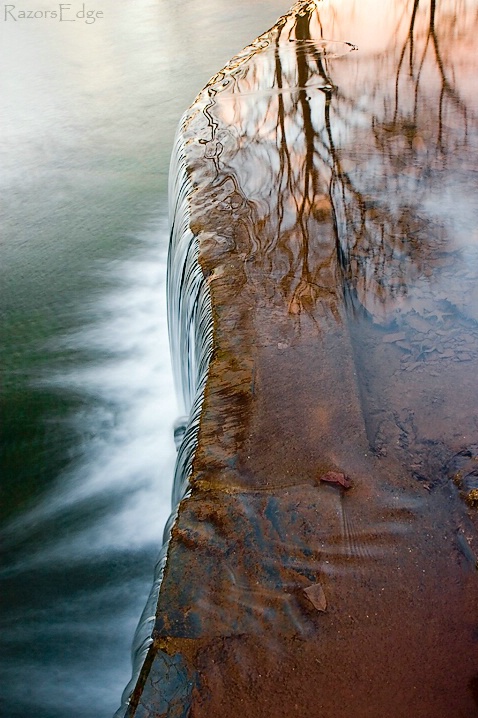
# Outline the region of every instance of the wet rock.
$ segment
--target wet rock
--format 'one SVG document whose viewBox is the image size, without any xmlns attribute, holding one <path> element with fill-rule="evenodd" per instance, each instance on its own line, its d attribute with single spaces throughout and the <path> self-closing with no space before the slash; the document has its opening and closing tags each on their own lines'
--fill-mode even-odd
<svg viewBox="0 0 478 718">
<path fill-rule="evenodd" d="M 308 599 L 312 604 L 317 611 L 321 612 L 325 612 L 327 608 L 327 602 L 325 594 L 323 589 L 320 584 L 315 584 L 310 586 L 303 591 Z"/>
<path fill-rule="evenodd" d="M 188 485 L 173 528 L 155 622 L 154 642 L 129 714 L 171 717 L 190 705 L 190 718 L 288 718 L 305 715 L 339 718 L 444 718 L 474 714 L 476 703 L 468 687 L 476 674 L 476 640 L 470 619 L 478 610 L 478 583 L 470 568 L 477 534 L 469 515 L 476 496 L 476 446 L 455 455 L 442 471 L 451 447 L 469 443 L 476 426 L 476 372 L 469 358 L 478 356 L 478 337 L 468 302 L 476 285 L 467 221 L 448 198 L 461 199 L 461 163 L 470 155 L 462 136 L 475 137 L 474 117 L 459 94 L 476 75 L 476 53 L 466 54 L 468 66 L 428 51 L 430 39 L 452 48 L 447 18 L 433 3 L 417 6 L 402 25 L 394 20 L 399 4 L 391 4 L 389 33 L 378 58 L 368 16 L 348 0 L 330 8 L 328 3 L 302 2 L 211 79 L 181 123 L 179 167 L 186 168 L 187 212 L 175 220 L 175 227 L 187 226 L 198 273 L 191 272 L 210 298 L 210 324 L 197 318 L 195 303 L 179 324 L 193 363 L 193 340 L 212 327 L 204 392 L 194 397 L 198 434 L 181 481 Z M 422 68 L 398 61 L 412 38 L 425 75 L 449 79 L 444 84 L 411 82 Z M 365 52 L 321 39 L 343 27 L 353 35 L 359 24 Z M 477 22 L 459 17 L 464 38 L 473 45 Z M 447 124 L 440 109 L 446 100 Z M 156 675 L 167 684 L 160 692 Z"/>
<path fill-rule="evenodd" d="M 323 474 L 318 479 L 323 482 L 337 484 L 341 486 L 346 489 L 351 488 L 352 484 L 351 479 L 343 472 L 330 471 Z"/>
</svg>

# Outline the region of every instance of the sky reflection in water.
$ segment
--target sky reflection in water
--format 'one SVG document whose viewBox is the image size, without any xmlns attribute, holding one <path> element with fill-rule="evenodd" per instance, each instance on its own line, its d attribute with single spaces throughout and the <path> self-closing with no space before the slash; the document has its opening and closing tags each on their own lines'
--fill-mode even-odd
<svg viewBox="0 0 478 718">
<path fill-rule="evenodd" d="M 173 455 L 171 426 L 175 411 L 167 358 L 163 285 L 167 232 L 157 208 L 164 205 L 168 157 L 177 118 L 207 77 L 237 49 L 270 24 L 280 10 L 272 3 L 242 4 L 240 13 L 227 3 L 186 3 L 183 8 L 145 3 L 132 23 L 133 4 L 105 6 L 113 23 L 86 35 L 58 35 L 58 28 L 0 28 L 9 54 L 7 128 L 2 138 L 3 177 L 10 206 L 3 265 L 10 332 L 6 350 L 10 396 L 26 390 L 23 404 L 7 404 L 20 428 L 36 391 L 54 397 L 38 420 L 69 436 L 67 457 L 54 458 L 40 442 L 28 446 L 9 470 L 13 496 L 21 463 L 43 463 L 47 480 L 16 504 L 6 526 L 4 545 L 10 552 L 3 595 L 8 604 L 1 640 L 5 642 L 6 712 L 9 718 L 108 715 L 116 708 L 129 672 L 128 646 L 151 583 L 151 571 L 168 511 Z M 370 390 L 362 399 L 368 441 L 377 454 L 396 453 L 398 461 L 412 462 L 418 479 L 430 488 L 443 450 L 471 442 L 476 431 L 474 369 L 478 352 L 476 274 L 476 206 L 472 155 L 476 150 L 475 3 L 437 3 L 432 24 L 429 3 L 418 2 L 412 35 L 408 33 L 413 3 L 339 2 L 322 5 L 334 40 L 353 42 L 360 50 L 317 70 L 317 59 L 311 51 L 300 56 L 308 94 L 244 99 L 217 101 L 216 111 L 236 138 L 249 173 L 239 183 L 244 196 L 238 199 L 225 183 L 222 197 L 239 211 L 251 209 L 242 200 L 255 194 L 254 221 L 269 216 L 268 243 L 244 249 L 251 281 L 266 282 L 277 308 L 298 320 L 281 342 L 291 346 L 305 315 L 349 318 L 363 384 Z M 340 284 L 307 232 L 296 234 L 298 212 L 320 227 L 335 213 L 338 244 L 342 250 Z M 270 198 L 285 190 L 284 161 L 289 161 L 296 188 L 277 216 L 270 216 Z M 204 148 L 210 167 L 222 160 L 217 145 Z M 296 73 L 297 57 L 289 49 L 282 69 Z M 281 117 L 290 159 L 276 139 Z M 297 163 L 302 151 L 311 161 L 305 167 Z"/>
<path fill-rule="evenodd" d="M 156 642 L 143 676 L 141 706 L 170 701 L 193 702 L 196 716 L 258 714 L 290 715 L 298 694 L 305 714 L 313 704 L 325 715 L 355 716 L 403 715 L 409 702 L 420 716 L 471 714 L 476 708 L 477 507 L 476 366 L 478 355 L 475 206 L 461 214 L 462 195 L 476 185 L 476 163 L 469 153 L 477 144 L 476 102 L 468 88 L 476 69 L 476 57 L 468 52 L 478 18 L 476 1 L 453 6 L 436 2 L 395 3 L 385 19 L 378 2 L 361 5 L 351 2 L 303 4 L 214 76 L 184 117 L 177 166 L 189 169 L 191 229 L 197 236 L 200 263 L 210 291 L 216 343 L 212 356 L 189 498 L 184 503 L 174 530 L 154 633 Z M 326 617 L 316 615 L 303 600 L 304 591 L 320 588 L 331 605 Z M 358 52 L 329 53 L 322 39 L 316 48 L 311 38 L 333 37 L 337 48 L 337 33 L 358 45 Z M 352 490 L 338 493 L 320 482 L 332 474 L 351 477 Z M 180 689 L 167 678 L 172 655 L 186 663 Z M 270 663 L 289 673 L 283 681 Z M 386 31 L 376 38 L 377 23 Z"/>
</svg>

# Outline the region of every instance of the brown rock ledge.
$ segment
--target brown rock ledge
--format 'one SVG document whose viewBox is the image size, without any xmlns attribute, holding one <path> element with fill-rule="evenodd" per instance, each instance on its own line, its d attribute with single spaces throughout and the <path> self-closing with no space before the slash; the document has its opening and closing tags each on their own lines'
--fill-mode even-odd
<svg viewBox="0 0 478 718">
<path fill-rule="evenodd" d="M 137 718 L 290 718 L 295 715 L 324 718 L 467 718 L 478 715 L 478 599 L 476 510 L 459 495 L 465 481 L 456 468 L 476 434 L 476 361 L 478 342 L 473 294 L 477 269 L 472 226 L 448 197 L 465 184 L 476 192 L 477 176 L 463 138 L 476 142 L 476 102 L 469 91 L 470 78 L 476 77 L 476 59 L 465 51 L 476 34 L 476 18 L 456 16 L 453 35 L 447 31 L 450 20 L 439 2 L 390 3 L 385 17 L 381 2 L 301 2 L 211 80 L 184 118 L 181 132 L 189 185 L 190 226 L 199 246 L 199 261 L 210 292 L 215 336 L 189 487 L 172 532 L 151 648 L 126 715 Z M 451 279 L 461 276 L 461 294 Z M 343 39 L 358 43 L 358 53 Z M 418 71 L 428 79 L 420 86 Z"/>
</svg>

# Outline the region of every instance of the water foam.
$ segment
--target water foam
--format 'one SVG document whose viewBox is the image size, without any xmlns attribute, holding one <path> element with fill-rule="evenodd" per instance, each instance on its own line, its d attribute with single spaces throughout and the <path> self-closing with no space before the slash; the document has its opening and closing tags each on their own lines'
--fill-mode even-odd
<svg viewBox="0 0 478 718">
<path fill-rule="evenodd" d="M 193 188 L 188 176 L 184 152 L 183 119 L 179 127 L 171 160 L 169 189 L 171 230 L 168 260 L 167 283 L 168 327 L 175 385 L 182 417 L 175 425 L 175 435 L 178 450 L 172 490 L 172 512 L 165 526 L 162 546 L 154 572 L 154 582 L 135 634 L 132 651 L 133 667 L 132 677 L 123 694 L 121 706 L 114 717 L 119 718 L 125 715 L 132 692 L 151 644 L 159 593 L 166 563 L 169 540 L 179 504 L 188 494 L 190 476 L 197 442 L 204 392 L 212 349 L 212 313 L 209 291 L 198 261 L 199 248 L 197 239 L 190 229 L 189 198 Z"/>
</svg>

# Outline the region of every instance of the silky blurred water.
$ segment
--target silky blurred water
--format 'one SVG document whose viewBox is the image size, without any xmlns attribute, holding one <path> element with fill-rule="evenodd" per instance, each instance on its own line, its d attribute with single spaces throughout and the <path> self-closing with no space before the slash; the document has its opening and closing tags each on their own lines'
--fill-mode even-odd
<svg viewBox="0 0 478 718">
<path fill-rule="evenodd" d="M 130 645 L 152 581 L 153 567 L 169 512 L 174 453 L 172 427 L 177 411 L 170 368 L 165 305 L 165 270 L 168 239 L 166 190 L 170 149 L 179 117 L 212 73 L 288 8 L 280 3 L 245 1 L 233 8 L 224 0 L 168 2 L 106 0 L 88 6 L 105 14 L 93 24 L 56 22 L 51 19 L 0 20 L 0 91 L 2 111 L 0 146 L 2 207 L 0 248 L 2 408 L 1 591 L 0 662 L 2 677 L 1 716 L 51 718 L 113 715 L 130 674 Z"/>
</svg>

